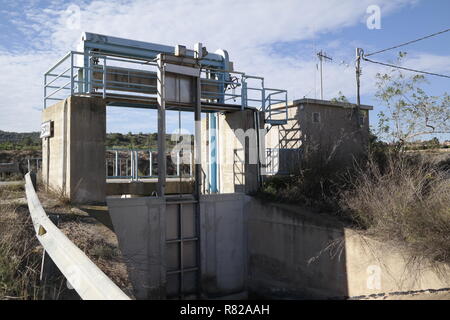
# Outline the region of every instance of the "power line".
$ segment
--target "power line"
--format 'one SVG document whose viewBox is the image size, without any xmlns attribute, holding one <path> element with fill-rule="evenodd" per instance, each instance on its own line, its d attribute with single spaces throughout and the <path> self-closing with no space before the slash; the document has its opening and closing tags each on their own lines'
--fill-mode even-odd
<svg viewBox="0 0 450 320">
<path fill-rule="evenodd" d="M 428 35 L 421 38 L 410 41 L 388 48 L 381 50 L 368 54 L 365 55 L 366 57 L 381 53 L 391 50 L 408 45 L 419 41 L 423 40 L 439 35 L 450 31 L 450 28 L 445 30 Z"/>
<path fill-rule="evenodd" d="M 420 73 L 435 76 L 447 78 L 450 78 L 450 76 L 446 75 L 429 72 L 425 71 L 417 70 L 405 67 L 397 66 L 395 65 L 382 62 L 376 61 L 371 60 L 366 58 L 366 56 L 362 56 L 362 59 L 365 61 L 381 65 L 400 69 L 417 73 Z"/>
</svg>

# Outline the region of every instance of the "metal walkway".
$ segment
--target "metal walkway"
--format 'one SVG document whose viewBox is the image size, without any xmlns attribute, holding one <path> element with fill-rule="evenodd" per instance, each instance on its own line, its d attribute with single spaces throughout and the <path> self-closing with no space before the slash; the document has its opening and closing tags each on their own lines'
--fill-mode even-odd
<svg viewBox="0 0 450 320">
<path fill-rule="evenodd" d="M 158 66 L 155 60 L 158 54 L 176 55 L 181 50 L 186 57 L 195 57 L 195 51 L 187 49 L 182 46 L 173 47 L 89 33 L 84 34 L 78 51 L 70 51 L 47 71 L 44 76 L 44 108 L 57 101 L 61 101 L 71 95 L 90 96 L 97 96 L 106 100 L 107 105 L 157 109 L 158 76 Z M 200 60 L 201 96 L 202 112 L 218 112 L 236 111 L 248 108 L 253 108 L 266 113 L 266 122 L 273 125 L 284 124 L 287 120 L 287 90 L 268 88 L 264 86 L 264 78 L 235 71 L 226 51 L 220 49 L 214 53 L 209 53 Z M 178 103 L 171 103 L 166 106 L 167 110 L 174 109 L 184 111 L 193 111 L 190 103 L 183 104 L 182 100 Z M 279 105 L 286 105 L 285 110 L 280 110 Z M 271 108 L 277 104 L 277 111 Z"/>
</svg>

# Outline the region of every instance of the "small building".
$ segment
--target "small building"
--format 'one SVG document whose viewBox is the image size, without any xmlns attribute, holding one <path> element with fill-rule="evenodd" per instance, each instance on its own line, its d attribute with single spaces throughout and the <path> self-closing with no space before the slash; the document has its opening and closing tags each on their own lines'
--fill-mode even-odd
<svg viewBox="0 0 450 320">
<path fill-rule="evenodd" d="M 299 99 L 288 103 L 287 123 L 279 126 L 269 126 L 265 137 L 266 157 L 266 175 L 293 173 L 300 168 L 300 163 L 308 157 L 313 161 L 325 164 L 332 162 L 343 166 L 351 164 L 354 159 L 366 153 L 369 141 L 369 112 L 374 107 L 366 105 L 361 105 L 359 114 L 355 104 L 312 99 Z"/>
</svg>

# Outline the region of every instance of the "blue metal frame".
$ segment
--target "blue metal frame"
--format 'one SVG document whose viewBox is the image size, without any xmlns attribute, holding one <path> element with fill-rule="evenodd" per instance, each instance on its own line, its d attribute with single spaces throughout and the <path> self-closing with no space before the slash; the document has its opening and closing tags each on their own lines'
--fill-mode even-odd
<svg viewBox="0 0 450 320">
<path fill-rule="evenodd" d="M 209 141 L 210 163 L 209 186 L 210 193 L 219 193 L 218 186 L 218 174 L 217 151 L 217 118 L 216 113 L 211 113 L 207 116 L 209 116 Z"/>
<path fill-rule="evenodd" d="M 156 58 L 159 53 L 175 54 L 175 47 L 128 39 L 109 36 L 85 32 L 82 36 L 82 42 L 83 48 L 79 51 L 83 51 L 87 53 L 93 51 L 100 51 L 103 53 L 115 54 L 140 59 L 146 59 L 151 60 Z M 202 65 L 212 67 L 224 69 L 225 63 L 225 57 L 219 54 L 212 53 L 208 53 L 208 55 L 201 60 Z M 194 50 L 187 49 L 186 52 L 186 56 L 194 58 Z"/>
</svg>

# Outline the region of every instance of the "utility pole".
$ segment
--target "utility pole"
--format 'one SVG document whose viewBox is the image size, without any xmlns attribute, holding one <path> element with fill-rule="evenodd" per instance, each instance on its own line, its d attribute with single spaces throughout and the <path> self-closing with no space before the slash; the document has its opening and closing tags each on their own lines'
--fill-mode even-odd
<svg viewBox="0 0 450 320">
<path fill-rule="evenodd" d="M 357 101 L 356 105 L 357 121 L 358 127 L 361 125 L 360 120 L 360 107 L 361 103 L 360 98 L 360 86 L 361 66 L 361 60 L 364 54 L 363 49 L 359 48 L 356 48 L 356 62 L 355 66 L 356 70 L 356 97 Z"/>
<path fill-rule="evenodd" d="M 321 51 L 317 53 L 317 55 L 320 61 L 320 72 L 321 90 L 321 100 L 323 100 L 323 59 L 332 61 L 333 60 L 332 58 L 327 56 L 326 53 L 321 50 Z"/>
</svg>

